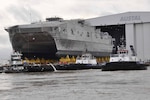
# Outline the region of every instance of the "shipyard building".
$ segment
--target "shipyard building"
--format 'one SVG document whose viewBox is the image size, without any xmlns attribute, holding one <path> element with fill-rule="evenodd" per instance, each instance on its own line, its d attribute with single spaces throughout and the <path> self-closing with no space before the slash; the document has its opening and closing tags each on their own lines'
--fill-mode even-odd
<svg viewBox="0 0 150 100">
<path fill-rule="evenodd" d="M 150 59 L 150 45 L 149 47 L 150 39 L 150 12 L 125 12 L 127 13 L 123 13 L 111 15 L 100 17 L 88 19 L 86 20 L 88 21 L 92 24 L 91 25 L 101 29 L 101 31 L 111 33 L 109 34 L 113 36 L 112 37 L 116 39 L 116 44 L 117 46 L 120 42 L 120 38 L 124 37 L 125 39 L 126 48 L 129 50 L 130 50 L 130 45 L 133 45 L 137 54 L 138 58 L 145 61 L 149 61 Z"/>
</svg>

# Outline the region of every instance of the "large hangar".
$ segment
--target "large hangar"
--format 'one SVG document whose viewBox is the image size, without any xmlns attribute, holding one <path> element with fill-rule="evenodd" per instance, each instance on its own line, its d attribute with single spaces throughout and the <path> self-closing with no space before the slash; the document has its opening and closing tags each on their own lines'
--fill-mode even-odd
<svg viewBox="0 0 150 100">
<path fill-rule="evenodd" d="M 100 17 L 88 19 L 86 20 L 88 21 L 92 24 L 91 25 L 101 29 L 101 31 L 104 31 L 110 33 L 110 35 L 116 39 L 116 43 L 118 46 L 121 37 L 125 37 L 125 41 L 126 47 L 129 51 L 130 49 L 130 47 L 128 46 L 133 45 L 135 49 L 135 50 L 137 53 L 138 58 L 145 61 L 149 61 L 150 59 L 150 44 L 149 46 L 150 40 L 150 12 L 125 12 L 127 13 L 123 13 L 111 15 Z"/>
</svg>

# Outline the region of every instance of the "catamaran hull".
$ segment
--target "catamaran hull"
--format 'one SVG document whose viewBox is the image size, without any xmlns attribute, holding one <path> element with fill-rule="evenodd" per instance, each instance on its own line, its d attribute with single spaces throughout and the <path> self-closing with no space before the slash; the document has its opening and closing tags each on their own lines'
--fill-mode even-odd
<svg viewBox="0 0 150 100">
<path fill-rule="evenodd" d="M 82 54 L 82 52 L 87 51 L 93 55 L 94 56 L 109 56 L 110 52 L 112 51 L 113 41 L 112 37 L 106 32 L 103 32 L 99 29 L 97 29 L 84 20 L 74 19 L 76 20 L 63 20 L 60 18 L 48 18 L 46 21 L 33 23 L 32 24 L 22 25 L 18 25 L 7 28 L 6 31 L 9 32 L 10 40 L 12 44 L 13 49 L 17 51 L 21 51 L 22 52 L 24 57 L 32 58 L 36 57 L 43 58 L 54 58 L 57 56 L 61 56 L 72 55 L 77 56 Z"/>
<path fill-rule="evenodd" d="M 11 38 L 11 42 L 14 50 L 19 51 L 21 51 L 23 55 L 23 57 L 32 58 L 38 57 L 41 58 L 55 58 L 68 55 L 77 56 L 82 54 L 85 50 L 85 48 L 94 56 L 98 57 L 109 56 L 112 47 L 110 46 L 106 46 L 103 44 L 95 43 L 91 41 L 92 42 L 80 41 L 64 39 L 58 39 L 54 37 L 47 33 L 26 33 L 22 34 L 16 33 L 13 37 L 9 37 Z"/>
</svg>

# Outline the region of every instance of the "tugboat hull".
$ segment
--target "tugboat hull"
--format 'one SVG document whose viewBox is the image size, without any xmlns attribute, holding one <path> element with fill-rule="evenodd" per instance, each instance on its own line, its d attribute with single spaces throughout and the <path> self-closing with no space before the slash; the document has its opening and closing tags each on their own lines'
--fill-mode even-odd
<svg viewBox="0 0 150 100">
<path fill-rule="evenodd" d="M 106 65 L 102 66 L 102 71 L 111 71 L 124 70 L 147 70 L 147 66 L 149 66 L 147 64 L 143 64 L 136 62 L 109 62 L 111 63 L 106 63 Z"/>
<path fill-rule="evenodd" d="M 87 64 L 68 64 L 64 65 L 57 65 L 55 66 L 57 70 L 77 70 L 90 69 L 101 69 L 101 65 L 97 65 Z"/>
<path fill-rule="evenodd" d="M 39 64 L 41 65 L 31 65 L 25 66 L 25 67 L 28 73 L 29 72 L 53 72 L 54 70 L 54 68 L 50 65 L 43 65 Z"/>
<path fill-rule="evenodd" d="M 18 66 L 20 67 L 16 66 L 18 67 L 10 66 L 5 66 L 4 65 L 3 70 L 2 72 L 7 73 L 20 73 L 28 71 L 23 67 L 25 66 Z"/>
</svg>

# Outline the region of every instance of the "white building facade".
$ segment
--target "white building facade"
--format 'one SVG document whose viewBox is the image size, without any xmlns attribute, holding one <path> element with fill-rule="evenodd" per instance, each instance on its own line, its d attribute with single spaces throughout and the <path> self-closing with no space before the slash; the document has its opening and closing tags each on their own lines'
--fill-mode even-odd
<svg viewBox="0 0 150 100">
<path fill-rule="evenodd" d="M 106 16 L 94 18 L 88 19 L 86 20 L 90 22 L 92 26 L 101 26 L 118 25 L 125 25 L 125 29 L 126 43 L 126 47 L 129 51 L 130 49 L 130 45 L 133 45 L 137 54 L 138 58 L 142 60 L 146 61 L 150 60 L 150 12 L 128 12 L 124 13 L 117 14 Z"/>
</svg>

